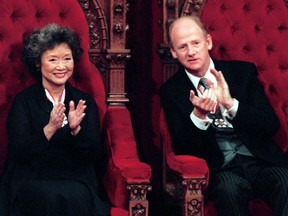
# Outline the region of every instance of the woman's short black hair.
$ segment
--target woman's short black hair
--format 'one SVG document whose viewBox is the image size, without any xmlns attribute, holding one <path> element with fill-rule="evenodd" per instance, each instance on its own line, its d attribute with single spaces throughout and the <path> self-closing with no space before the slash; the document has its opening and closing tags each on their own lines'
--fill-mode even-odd
<svg viewBox="0 0 288 216">
<path fill-rule="evenodd" d="M 46 51 L 50 50 L 63 43 L 68 45 L 72 52 L 74 62 L 76 63 L 80 61 L 83 51 L 79 35 L 73 30 L 67 27 L 62 27 L 56 24 L 49 24 L 41 28 L 33 31 L 28 35 L 26 37 L 24 41 L 24 46 L 23 57 L 24 63 L 27 68 L 36 80 L 41 80 L 42 75 L 40 71 L 41 59 L 42 54 Z"/>
</svg>

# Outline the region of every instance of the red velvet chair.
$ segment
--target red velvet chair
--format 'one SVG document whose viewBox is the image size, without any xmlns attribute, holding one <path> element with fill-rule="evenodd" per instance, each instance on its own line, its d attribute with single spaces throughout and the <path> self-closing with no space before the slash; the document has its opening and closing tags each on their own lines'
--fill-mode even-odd
<svg viewBox="0 0 288 216">
<path fill-rule="evenodd" d="M 97 103 L 103 132 L 109 152 L 108 168 L 104 178 L 105 189 L 112 205 L 111 214 L 115 216 L 142 215 L 148 216 L 148 202 L 146 198 L 147 191 L 151 190 L 149 183 L 151 172 L 150 166 L 139 161 L 129 112 L 124 103 L 125 98 L 112 105 L 107 102 L 107 94 L 113 86 L 107 81 L 112 70 L 110 64 L 107 60 L 111 60 L 111 52 L 121 57 L 119 45 L 110 43 L 108 24 L 106 20 L 114 21 L 114 11 L 105 6 L 110 2 L 105 1 L 73 0 L 11 0 L 7 1 L 1 0 L 0 5 L 0 135 L 1 139 L 0 146 L 0 177 L 3 170 L 3 166 L 5 161 L 8 143 L 5 124 L 8 112 L 14 97 L 21 90 L 34 82 L 25 69 L 21 59 L 22 42 L 24 35 L 34 29 L 52 22 L 71 27 L 77 31 L 81 38 L 84 51 L 82 58 L 76 69 L 74 76 L 70 81 L 73 85 L 92 95 Z M 117 20 L 123 22 L 125 16 L 123 3 L 111 4 L 119 10 Z M 111 31 L 112 38 L 119 38 L 125 41 L 125 32 Z M 110 18 L 103 15 L 105 10 L 113 12 Z M 113 67 L 119 71 L 124 71 L 124 67 L 119 68 Z M 121 94 L 115 91 L 109 94 Z M 96 70 L 95 64 L 100 67 Z M 93 60 L 94 64 L 89 60 Z"/>
<path fill-rule="evenodd" d="M 227 60 L 241 60 L 253 62 L 256 64 L 259 73 L 258 78 L 265 88 L 265 92 L 280 120 L 281 127 L 275 137 L 276 143 L 282 148 L 284 152 L 288 152 L 288 86 L 287 88 L 288 78 L 287 72 L 288 64 L 288 44 L 287 40 L 288 32 L 288 12 L 283 0 L 245 0 L 241 1 L 221 0 L 197 0 L 195 1 L 188 0 L 184 1 L 176 1 L 175 5 L 165 8 L 169 1 L 164 1 L 164 19 L 163 30 L 167 31 L 166 25 L 172 20 L 176 18 L 178 13 L 172 13 L 181 8 L 181 15 L 198 14 L 201 18 L 213 39 L 213 47 L 211 54 L 212 58 Z M 162 111 L 160 119 L 161 134 L 163 138 L 163 146 L 166 158 L 164 163 L 169 172 L 175 172 L 184 186 L 181 200 L 183 207 L 183 215 L 203 215 L 216 216 L 217 213 L 211 201 L 204 203 L 203 196 L 206 187 L 209 187 L 209 171 L 206 164 L 202 159 L 191 156 L 175 156 L 171 148 L 171 143 L 164 115 Z M 262 200 L 254 200 L 250 202 L 250 208 L 253 215 L 258 216 L 271 216 L 271 210 Z M 176 70 L 178 65 L 171 60 L 169 61 L 165 60 L 163 66 L 163 76 L 167 80 Z M 164 37 L 164 42 L 160 53 L 163 57 L 166 51 L 166 57 L 169 50 Z M 170 191 L 176 186 L 171 187 L 171 181 L 164 179 L 164 189 Z M 174 180 L 173 185 L 177 185 Z"/>
</svg>

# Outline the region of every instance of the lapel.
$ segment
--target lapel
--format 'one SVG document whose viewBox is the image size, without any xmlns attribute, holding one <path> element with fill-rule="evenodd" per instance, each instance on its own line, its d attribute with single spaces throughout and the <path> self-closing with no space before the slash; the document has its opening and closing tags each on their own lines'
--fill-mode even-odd
<svg viewBox="0 0 288 216">
<path fill-rule="evenodd" d="M 36 85 L 31 86 L 29 90 L 27 92 L 29 109 L 32 114 L 32 120 L 34 123 L 34 125 L 38 125 L 40 129 L 41 128 L 43 127 L 49 122 L 50 114 L 50 113 L 53 107 L 53 105 L 46 97 L 45 91 L 42 85 L 38 83 L 34 84 Z"/>
<path fill-rule="evenodd" d="M 226 79 L 230 79 L 229 73 L 226 72 L 229 71 L 228 69 L 227 71 L 227 65 L 230 70 L 230 68 L 230 66 L 224 63 L 226 62 L 222 61 L 221 61 L 213 59 L 214 64 L 215 68 L 217 71 L 221 71 L 226 81 L 228 80 Z"/>
<path fill-rule="evenodd" d="M 229 87 L 229 88 L 231 95 L 235 97 L 235 93 L 238 97 L 239 92 L 240 94 L 245 91 L 241 91 L 245 88 L 242 86 L 246 83 L 245 82 L 244 80 L 249 77 L 247 77 L 243 76 L 243 68 L 238 66 L 240 65 L 238 64 L 236 64 L 231 61 L 223 61 L 215 60 L 213 59 L 214 64 L 217 71 L 221 71 Z M 240 86 L 239 80 L 243 80 Z M 240 89 L 240 93 L 239 91 Z"/>
<path fill-rule="evenodd" d="M 65 87 L 66 91 L 66 95 L 64 103 L 65 103 L 67 113 L 69 110 L 69 103 L 72 99 L 74 102 L 76 107 L 78 103 L 81 98 L 82 95 L 81 95 L 80 91 L 77 90 L 68 83 L 67 82 Z"/>
<path fill-rule="evenodd" d="M 42 85 L 37 84 L 37 86 L 35 89 L 35 102 L 40 105 L 40 109 L 44 111 L 46 113 L 50 113 L 53 107 L 53 104 L 47 99 L 45 91 Z M 68 83 L 67 83 L 65 87 L 66 91 L 66 94 L 64 103 L 66 107 L 66 110 L 68 113 L 69 109 L 69 102 L 72 100 L 74 100 L 76 106 L 80 98 L 78 91 L 75 91 L 73 87 Z"/>
<path fill-rule="evenodd" d="M 190 115 L 191 112 L 193 108 L 193 106 L 189 99 L 190 94 L 190 90 L 192 90 L 197 93 L 197 92 L 194 86 L 191 81 L 188 77 L 183 67 L 182 68 L 181 66 L 176 75 L 176 79 L 178 80 L 175 85 L 175 97 L 174 97 L 176 101 L 179 106 L 183 111 L 185 115 Z"/>
<path fill-rule="evenodd" d="M 42 85 L 38 84 L 35 85 L 37 85 L 35 89 L 36 90 L 35 93 L 36 97 L 35 95 L 36 104 L 39 104 L 40 106 L 40 110 L 44 110 L 42 111 L 47 114 L 48 113 L 50 117 L 50 113 L 53 107 L 53 104 L 47 99 L 45 91 Z"/>
</svg>

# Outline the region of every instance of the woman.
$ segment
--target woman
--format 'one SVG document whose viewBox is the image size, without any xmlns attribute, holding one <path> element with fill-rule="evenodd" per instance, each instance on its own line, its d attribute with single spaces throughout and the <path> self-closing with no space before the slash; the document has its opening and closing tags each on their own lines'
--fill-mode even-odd
<svg viewBox="0 0 288 216">
<path fill-rule="evenodd" d="M 9 215 L 30 216 L 61 216 L 88 216 L 109 215 L 109 206 L 102 198 L 96 176 L 95 165 L 103 150 L 100 141 L 100 131 L 97 107 L 95 101 L 91 96 L 72 87 L 68 82 L 73 73 L 74 64 L 80 60 L 82 53 L 79 36 L 72 30 L 66 27 L 61 27 L 55 24 L 50 24 L 29 34 L 24 43 L 24 63 L 38 82 L 18 94 L 15 99 L 7 120 L 7 126 L 9 142 L 8 158 L 4 175 L 4 180 L 6 191 L 6 198 L 9 204 Z"/>
</svg>

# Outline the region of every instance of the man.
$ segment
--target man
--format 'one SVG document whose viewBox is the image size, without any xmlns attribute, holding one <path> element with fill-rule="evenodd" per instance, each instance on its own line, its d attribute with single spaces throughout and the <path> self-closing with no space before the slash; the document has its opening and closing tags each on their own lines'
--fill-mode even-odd
<svg viewBox="0 0 288 216">
<path fill-rule="evenodd" d="M 288 158 L 272 140 L 272 136 L 276 133 L 279 127 L 279 121 L 265 95 L 262 87 L 257 78 L 257 70 L 254 64 L 240 61 L 218 61 L 210 57 L 209 52 L 212 48 L 212 37 L 208 34 L 198 17 L 185 16 L 178 19 L 170 26 L 169 33 L 171 45 L 171 53 L 182 65 L 176 74 L 169 79 L 160 89 L 160 97 L 172 139 L 172 146 L 175 154 L 190 154 L 205 159 L 210 169 L 211 176 L 209 187 L 210 197 L 213 201 L 219 216 L 230 216 L 237 215 L 245 216 L 250 215 L 248 205 L 250 199 L 258 197 L 266 201 L 271 208 L 274 216 L 288 216 Z"/>
</svg>

